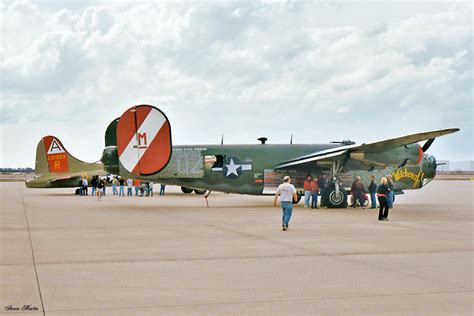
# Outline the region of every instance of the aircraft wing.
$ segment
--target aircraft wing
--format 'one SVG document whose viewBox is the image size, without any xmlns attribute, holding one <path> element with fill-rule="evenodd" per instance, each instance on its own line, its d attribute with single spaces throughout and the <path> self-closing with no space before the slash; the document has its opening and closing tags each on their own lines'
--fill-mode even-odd
<svg viewBox="0 0 474 316">
<path fill-rule="evenodd" d="M 332 148 L 320 151 L 307 155 L 298 157 L 281 163 L 274 168 L 276 169 L 283 169 L 319 161 L 336 161 L 350 156 L 350 153 L 354 152 L 363 153 L 374 153 L 386 151 L 425 140 L 431 140 L 438 137 L 459 131 L 458 127 L 457 128 L 445 129 L 437 131 L 432 131 L 413 134 L 395 138 L 388 139 L 366 144 L 358 144 L 342 146 Z"/>
<path fill-rule="evenodd" d="M 447 129 L 436 131 L 424 132 L 390 139 L 379 141 L 372 143 L 366 144 L 362 144 L 360 150 L 367 152 L 374 152 L 383 151 L 402 146 L 415 143 L 453 133 L 459 131 L 459 128 L 450 128 L 452 129 Z"/>
<path fill-rule="evenodd" d="M 355 147 L 359 147 L 361 145 L 350 145 L 348 146 L 343 146 L 321 151 L 316 152 L 309 155 L 298 157 L 287 161 L 280 164 L 275 167 L 275 169 L 283 169 L 294 166 L 301 165 L 312 162 L 320 161 L 324 160 L 325 161 L 335 161 L 339 160 L 343 156 L 348 153 L 348 150 Z"/>
</svg>

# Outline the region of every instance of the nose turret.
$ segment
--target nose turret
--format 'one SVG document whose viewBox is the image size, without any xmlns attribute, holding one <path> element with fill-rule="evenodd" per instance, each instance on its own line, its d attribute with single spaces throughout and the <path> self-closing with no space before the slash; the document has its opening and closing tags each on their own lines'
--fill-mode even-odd
<svg viewBox="0 0 474 316">
<path fill-rule="evenodd" d="M 424 186 L 432 180 L 436 175 L 436 169 L 437 165 L 435 157 L 431 155 L 426 154 L 423 156 L 422 163 L 422 171 L 424 175 L 421 185 L 422 186 Z"/>
</svg>

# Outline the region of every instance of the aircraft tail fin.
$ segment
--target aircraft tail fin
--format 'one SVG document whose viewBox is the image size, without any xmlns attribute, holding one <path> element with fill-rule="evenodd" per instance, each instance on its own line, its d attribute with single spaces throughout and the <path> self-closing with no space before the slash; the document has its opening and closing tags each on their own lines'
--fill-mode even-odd
<svg viewBox="0 0 474 316">
<path fill-rule="evenodd" d="M 65 148 L 61 141 L 55 136 L 48 135 L 42 138 L 38 143 L 36 151 L 35 174 L 62 173 L 71 173 L 88 171 L 100 168 L 97 163 L 89 163 L 81 161 L 70 154 Z"/>
<path fill-rule="evenodd" d="M 112 120 L 108 126 L 105 133 L 105 147 L 112 146 L 117 146 L 117 142 L 116 129 L 120 118 L 115 118 L 117 119 Z"/>
<path fill-rule="evenodd" d="M 169 121 L 165 114 L 159 109 L 150 105 L 137 105 L 131 107 L 122 114 L 118 121 L 116 128 L 116 133 L 117 153 L 120 164 L 120 168 L 124 168 L 128 172 L 133 175 L 140 176 L 155 174 L 164 169 L 170 160 L 172 151 L 171 128 Z"/>
</svg>

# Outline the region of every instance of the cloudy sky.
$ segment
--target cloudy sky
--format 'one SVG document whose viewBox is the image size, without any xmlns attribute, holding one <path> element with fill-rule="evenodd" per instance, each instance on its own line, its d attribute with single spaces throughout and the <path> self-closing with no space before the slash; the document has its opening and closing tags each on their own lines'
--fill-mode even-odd
<svg viewBox="0 0 474 316">
<path fill-rule="evenodd" d="M 256 143 L 259 136 L 267 136 L 270 143 L 288 143 L 292 133 L 295 143 L 322 143 L 344 139 L 365 142 L 440 128 L 459 127 L 462 132 L 437 139 L 429 151 L 440 159 L 473 160 L 473 8 L 471 2 L 347 2 L 271 2 L 267 1 L 215 2 L 34 1 L 1 1 L 1 46 L 0 50 L 1 90 L 1 148 L 0 167 L 34 166 L 36 144 L 41 137 L 50 134 L 58 136 L 72 154 L 86 161 L 99 160 L 103 147 L 103 137 L 107 124 L 133 104 L 152 104 L 162 109 L 170 119 L 174 144 L 218 144 L 223 133 L 225 143 Z"/>
</svg>

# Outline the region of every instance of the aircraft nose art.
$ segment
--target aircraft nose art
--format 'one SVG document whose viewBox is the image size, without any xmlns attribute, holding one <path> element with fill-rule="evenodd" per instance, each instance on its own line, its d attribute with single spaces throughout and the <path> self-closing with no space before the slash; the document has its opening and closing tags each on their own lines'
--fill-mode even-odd
<svg viewBox="0 0 474 316">
<path fill-rule="evenodd" d="M 155 107 L 150 105 L 138 105 L 130 108 L 121 115 L 116 129 L 118 154 L 121 165 L 129 172 L 135 175 L 149 175 L 154 174 L 162 170 L 168 163 L 171 157 L 172 144 L 171 141 L 171 129 L 170 124 L 166 116 L 162 111 Z"/>
</svg>

